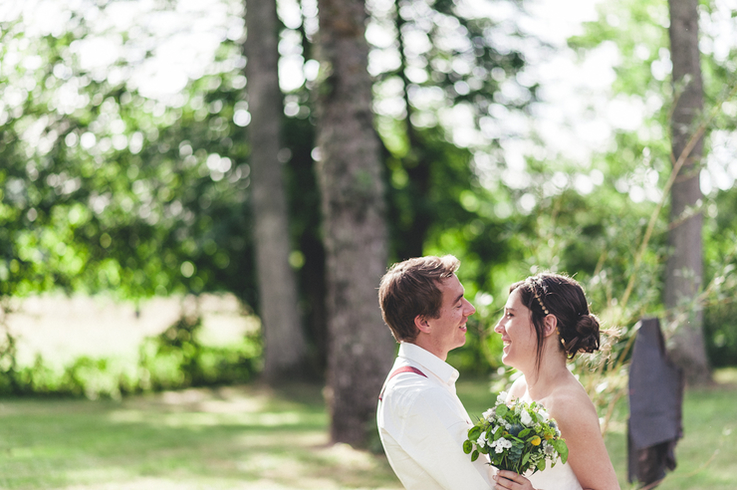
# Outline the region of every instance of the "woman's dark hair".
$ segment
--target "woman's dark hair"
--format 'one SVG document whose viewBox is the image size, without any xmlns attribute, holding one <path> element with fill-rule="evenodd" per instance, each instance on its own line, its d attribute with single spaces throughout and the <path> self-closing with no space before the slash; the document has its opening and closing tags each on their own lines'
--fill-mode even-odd
<svg viewBox="0 0 737 490">
<path fill-rule="evenodd" d="M 522 303 L 531 310 L 533 324 L 535 329 L 537 341 L 537 352 L 536 363 L 538 367 L 541 360 L 544 335 L 544 319 L 549 313 L 557 317 L 557 326 L 561 347 L 566 353 L 567 357 L 571 359 L 579 352 L 591 353 L 599 349 L 600 344 L 599 323 L 598 318 L 590 313 L 583 289 L 578 282 L 569 277 L 557 274 L 547 273 L 541 273 L 514 284 L 509 289 L 510 294 L 519 288 Z"/>
</svg>

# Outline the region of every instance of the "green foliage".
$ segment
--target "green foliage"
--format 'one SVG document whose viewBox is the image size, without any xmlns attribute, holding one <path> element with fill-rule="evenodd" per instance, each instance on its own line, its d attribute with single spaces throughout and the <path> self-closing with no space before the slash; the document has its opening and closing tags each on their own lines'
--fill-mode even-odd
<svg viewBox="0 0 737 490">
<path fill-rule="evenodd" d="M 606 161 L 605 173 L 611 180 L 620 179 L 622 189 L 637 184 L 638 175 L 645 178 L 655 170 L 659 176 L 659 186 L 663 185 L 670 173 L 669 114 L 673 98 L 678 96 L 679 87 L 672 87 L 669 69 L 668 6 L 661 2 L 626 2 L 615 4 L 600 4 L 600 20 L 589 24 L 584 34 L 570 40 L 570 44 L 582 54 L 607 44 L 615 46 L 620 54 L 616 68 L 617 79 L 613 87 L 615 94 L 638 98 L 646 109 L 642 126 L 634 132 L 618 131 L 616 151 L 602 156 Z M 733 100 L 737 68 L 732 60 L 716 47 L 724 42 L 718 38 L 720 27 L 730 12 L 716 2 L 702 2 L 700 9 L 701 62 L 706 106 L 701 122 L 708 124 L 703 169 L 709 172 L 714 190 L 704 196 L 702 206 L 697 210 L 704 215 L 704 287 L 700 298 L 691 307 L 704 309 L 704 330 L 711 362 L 716 366 L 733 363 L 737 356 L 734 339 L 737 323 L 731 320 L 735 312 L 733 287 L 736 249 L 734 239 L 736 190 L 713 180 L 728 171 L 724 158 L 714 158 L 708 153 L 723 149 L 713 146 L 727 134 L 734 134 L 736 120 Z M 660 314 L 660 294 L 664 259 L 669 252 L 665 244 L 667 211 L 663 211 L 656 228 L 652 245 L 648 247 L 639 271 L 632 270 L 625 275 L 638 274 L 628 308 L 619 326 L 631 326 L 643 314 Z M 630 234 L 623 242 L 637 243 L 640 239 Z M 622 223 L 624 208 L 614 213 Z M 607 303 L 619 297 L 614 290 Z M 614 237 L 605 241 L 609 246 L 617 241 Z M 639 278 L 653 278 L 643 282 Z"/>
<path fill-rule="evenodd" d="M 667 5 L 660 3 L 624 4 L 601 4 L 600 20 L 588 25 L 584 35 L 571 39 L 570 44 L 583 56 L 594 56 L 596 49 L 616 50 L 619 56 L 615 68 L 617 79 L 613 87 L 614 96 L 639 102 L 644 111 L 642 124 L 636 131 L 616 130 L 614 149 L 594 154 L 591 165 L 604 177 L 591 193 L 580 192 L 571 186 L 572 176 L 582 171 L 564 162 L 527 162 L 533 184 L 523 191 L 535 198 L 530 231 L 519 236 L 528 254 L 520 262 L 518 279 L 542 269 L 572 273 L 583 284 L 593 312 L 599 316 L 605 329 L 602 350 L 595 355 L 578 357 L 575 368 L 604 418 L 606 430 L 617 402 L 626 395 L 627 366 L 636 332 L 633 327 L 642 316 L 662 316 L 663 308 L 661 296 L 665 262 L 669 250 L 667 242 L 667 195 L 662 211 L 658 206 L 672 168 L 668 132 L 670 102 L 674 94 L 669 82 L 667 24 Z M 704 213 L 704 249 L 705 261 L 704 288 L 699 298 L 684 308 L 704 308 L 707 343 L 714 362 L 734 363 L 734 294 L 735 289 L 734 188 L 705 195 L 700 211 Z M 718 78 L 708 74 L 705 79 L 707 96 L 716 111 L 722 102 L 725 85 L 734 86 L 733 75 Z M 720 113 L 710 123 L 714 128 L 734 126 L 734 119 Z M 666 336 L 670 335 L 674 326 L 666 325 Z M 654 189 L 643 198 L 643 189 Z M 556 180 L 564 184 L 551 189 Z M 707 65 L 716 61 L 707 56 Z"/>
<path fill-rule="evenodd" d="M 233 346 L 216 348 L 203 345 L 197 337 L 202 326 L 200 318 L 182 317 L 157 337 L 147 339 L 140 348 L 139 359 L 139 367 L 142 387 L 147 390 L 175 389 L 196 386 L 208 386 L 247 382 L 256 372 L 261 351 L 256 338 L 247 338 L 239 344 Z"/>
<path fill-rule="evenodd" d="M 705 311 L 704 320 L 705 335 L 709 359 L 713 367 L 720 367 L 733 366 L 737 357 L 737 324 L 735 321 L 737 309 L 733 298 L 727 302 L 714 304 L 707 307 Z"/>
<path fill-rule="evenodd" d="M 22 22 L 0 24 L 0 46 L 3 52 L 0 86 L 10 96 L 0 110 L 0 220 L 0 297 L 21 296 L 53 289 L 93 294 L 105 290 L 127 299 L 215 291 L 231 291 L 256 311 L 258 307 L 249 198 L 250 192 L 247 105 L 244 99 L 244 58 L 238 41 L 223 39 L 212 62 L 178 94 L 158 99 L 144 97 L 127 78 L 137 67 L 124 55 L 105 71 L 85 69 L 74 47 L 102 36 L 89 19 L 106 17 L 114 1 L 69 8 L 70 18 L 51 33 L 26 29 Z M 286 164 L 295 251 L 289 261 L 299 272 L 303 308 L 317 351 L 325 352 L 323 253 L 321 240 L 319 196 L 312 169 L 313 125 L 309 118 L 309 93 L 305 88 L 287 97 L 286 104 L 300 109 L 285 119 L 285 147 L 279 158 Z M 141 39 L 128 32 L 119 32 L 123 54 L 147 44 L 154 47 L 160 39 Z M 233 33 L 242 21 L 242 2 L 224 0 L 220 6 L 228 11 L 227 21 Z M 155 15 L 175 7 L 175 2 L 153 5 Z"/>
<path fill-rule="evenodd" d="M 112 358 L 96 358 L 85 356 L 75 359 L 73 363 L 60 370 L 52 368 L 39 356 L 32 366 L 17 366 L 15 339 L 6 333 L 4 342 L 0 347 L 0 395 L 32 395 L 83 396 L 90 399 L 105 398 L 119 399 L 123 396 L 137 393 L 194 387 L 230 385 L 248 382 L 259 372 L 262 349 L 259 336 L 251 335 L 227 346 L 212 346 L 203 344 L 198 337 L 202 326 L 200 318 L 181 317 L 160 336 L 145 338 L 139 350 L 138 363 Z"/>
<path fill-rule="evenodd" d="M 490 262 L 502 262 L 507 249 L 503 234 L 504 220 L 494 213 L 494 205 L 505 200 L 505 191 L 496 194 L 480 185 L 478 176 L 473 167 L 473 158 L 479 143 L 485 151 L 498 147 L 498 139 L 491 137 L 482 143 L 475 141 L 458 144 L 457 140 L 469 134 L 484 134 L 482 127 L 490 126 L 491 114 L 503 105 L 509 110 L 522 110 L 536 98 L 536 86 L 525 86 L 515 76 L 524 70 L 525 62 L 517 41 L 521 36 L 518 26 L 511 21 L 496 21 L 451 1 L 436 2 L 432 5 L 409 0 L 386 5 L 383 11 L 378 5 L 372 12 L 372 22 L 395 35 L 391 41 L 375 48 L 375 52 L 398 56 L 399 64 L 378 74 L 375 88 L 378 130 L 386 149 L 387 181 L 393 261 L 433 252 L 434 246 L 459 255 L 468 248 L 469 260 L 479 255 Z M 461 130 L 454 126 L 455 117 L 449 117 L 455 107 L 466 109 L 469 128 Z M 515 86 L 515 98 L 501 91 L 501 84 Z M 486 285 L 489 276 L 483 273 L 479 285 Z"/>
<path fill-rule="evenodd" d="M 710 293 L 705 300 L 704 319 L 705 338 L 710 361 L 714 367 L 733 366 L 737 357 L 737 297 L 735 293 L 737 286 L 737 235 L 737 215 L 729 211 L 737 209 L 737 189 L 718 192 L 713 203 L 709 205 L 712 212 L 716 212 L 716 216 L 707 222 L 704 235 L 705 243 L 705 274 L 712 279 L 709 285 Z"/>
<path fill-rule="evenodd" d="M 0 176 L 0 295 L 23 295 L 55 288 L 93 293 L 107 289 L 127 298 L 229 289 L 248 303 L 255 304 L 249 218 L 246 206 L 249 189 L 247 153 L 243 131 L 232 122 L 242 96 L 238 44 L 223 42 L 214 61 L 216 68 L 193 82 L 175 99 L 168 102 L 144 98 L 121 77 L 102 77 L 81 67 L 71 48 L 90 30 L 83 12 L 71 11 L 70 27 L 61 35 L 31 35 L 21 23 L 0 25 L 0 34 L 6 55 L 0 77 L 0 84 L 12 97 L 0 116 L 0 157 L 5 163 Z M 36 59 L 39 68 L 10 59 Z M 120 60 L 117 69 L 129 68 Z"/>
</svg>

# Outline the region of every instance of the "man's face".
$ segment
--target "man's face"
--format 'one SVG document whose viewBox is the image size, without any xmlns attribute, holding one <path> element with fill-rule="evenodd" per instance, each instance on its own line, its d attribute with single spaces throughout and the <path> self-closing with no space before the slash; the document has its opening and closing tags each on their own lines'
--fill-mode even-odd
<svg viewBox="0 0 737 490">
<path fill-rule="evenodd" d="M 438 318 L 425 318 L 429 328 L 429 350 L 438 357 L 445 360 L 449 351 L 465 344 L 468 318 L 477 310 L 463 297 L 464 289 L 457 277 L 453 275 L 439 283 L 439 287 L 442 292 L 443 298 Z"/>
</svg>

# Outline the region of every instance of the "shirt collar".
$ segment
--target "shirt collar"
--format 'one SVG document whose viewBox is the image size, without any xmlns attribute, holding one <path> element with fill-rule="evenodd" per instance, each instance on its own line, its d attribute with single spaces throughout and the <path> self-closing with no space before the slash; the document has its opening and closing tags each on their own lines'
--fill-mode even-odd
<svg viewBox="0 0 737 490">
<path fill-rule="evenodd" d="M 399 347 L 398 356 L 416 362 L 429 371 L 445 383 L 449 385 L 453 385 L 459 377 L 459 372 L 449 364 L 428 351 L 412 343 L 406 342 L 401 342 Z"/>
</svg>

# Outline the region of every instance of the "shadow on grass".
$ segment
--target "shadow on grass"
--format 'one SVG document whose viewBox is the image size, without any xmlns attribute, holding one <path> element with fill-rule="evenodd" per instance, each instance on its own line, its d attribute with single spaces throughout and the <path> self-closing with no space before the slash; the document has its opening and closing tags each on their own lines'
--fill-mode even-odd
<svg viewBox="0 0 737 490">
<path fill-rule="evenodd" d="M 177 488 L 275 488 L 401 488 L 384 458 L 339 445 L 328 446 L 327 418 L 319 387 L 301 385 L 285 388 L 277 392 L 256 386 L 175 392 L 126 399 L 121 402 L 107 401 L 5 399 L 0 406 L 0 487 L 9 489 L 64 488 L 70 489 Z"/>
</svg>

